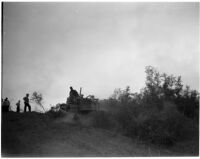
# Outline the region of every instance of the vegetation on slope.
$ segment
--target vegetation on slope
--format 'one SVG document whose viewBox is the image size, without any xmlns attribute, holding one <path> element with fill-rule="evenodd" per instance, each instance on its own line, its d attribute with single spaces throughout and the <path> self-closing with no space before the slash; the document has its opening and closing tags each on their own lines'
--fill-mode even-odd
<svg viewBox="0 0 200 159">
<path fill-rule="evenodd" d="M 150 66 L 146 68 L 146 87 L 142 89 L 140 93 L 132 93 L 129 86 L 125 90 L 116 89 L 110 98 L 100 102 L 100 111 L 93 112 L 87 115 L 80 116 L 79 120 L 74 122 L 70 113 L 59 111 L 55 112 L 51 110 L 43 114 L 34 112 L 28 113 L 22 113 L 18 114 L 13 112 L 3 113 L 2 116 L 2 156 L 32 156 L 36 157 L 43 156 L 47 157 L 82 156 L 162 156 L 197 156 L 199 152 L 199 94 L 196 90 L 192 90 L 187 86 L 183 88 L 181 77 L 176 77 L 164 73 L 160 73 L 154 68 Z M 42 95 L 35 94 L 38 103 L 41 104 Z"/>
</svg>

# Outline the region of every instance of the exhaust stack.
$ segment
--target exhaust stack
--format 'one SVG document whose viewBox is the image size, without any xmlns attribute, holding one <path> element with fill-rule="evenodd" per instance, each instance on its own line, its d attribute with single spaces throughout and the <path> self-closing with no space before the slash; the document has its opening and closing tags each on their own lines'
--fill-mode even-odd
<svg viewBox="0 0 200 159">
<path fill-rule="evenodd" d="M 82 88 L 81 86 L 80 89 L 79 95 L 81 96 Z"/>
</svg>

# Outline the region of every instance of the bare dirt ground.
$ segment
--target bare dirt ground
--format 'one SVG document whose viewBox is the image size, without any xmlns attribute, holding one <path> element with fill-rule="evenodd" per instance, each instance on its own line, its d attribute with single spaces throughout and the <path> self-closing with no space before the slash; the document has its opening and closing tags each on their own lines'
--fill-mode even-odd
<svg viewBox="0 0 200 159">
<path fill-rule="evenodd" d="M 107 130 L 95 128 L 90 125 L 90 122 L 87 116 L 80 116 L 78 121 L 73 121 L 73 114 L 66 114 L 64 117 L 56 119 L 49 119 L 46 115 L 33 112 L 27 113 L 19 114 L 12 112 L 6 114 L 2 114 L 2 157 L 120 157 L 151 156 L 189 156 L 196 155 L 196 147 L 190 143 L 190 151 L 187 149 L 183 151 L 180 151 L 175 148 L 162 148 L 150 145 L 145 144 L 121 135 L 116 132 L 112 132 Z"/>
</svg>

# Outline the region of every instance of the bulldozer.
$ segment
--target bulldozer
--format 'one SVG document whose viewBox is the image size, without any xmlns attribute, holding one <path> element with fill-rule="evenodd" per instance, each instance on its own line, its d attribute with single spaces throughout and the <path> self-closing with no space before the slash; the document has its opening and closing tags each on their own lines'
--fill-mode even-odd
<svg viewBox="0 0 200 159">
<path fill-rule="evenodd" d="M 84 98 L 84 95 L 80 92 L 82 92 L 82 88 L 80 88 L 79 96 L 77 97 L 75 101 L 72 102 L 70 99 L 70 97 L 68 97 L 66 103 L 60 104 L 60 109 L 68 112 L 72 112 L 77 113 L 86 114 L 93 111 L 97 111 L 99 108 L 98 99 L 96 98 L 92 95 L 88 95 L 88 96 Z"/>
</svg>

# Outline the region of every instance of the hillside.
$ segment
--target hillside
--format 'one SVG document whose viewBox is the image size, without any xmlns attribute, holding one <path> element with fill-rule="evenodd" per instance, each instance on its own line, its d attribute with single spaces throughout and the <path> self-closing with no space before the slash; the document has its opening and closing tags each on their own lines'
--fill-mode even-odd
<svg viewBox="0 0 200 159">
<path fill-rule="evenodd" d="M 192 143 L 185 144 L 180 143 L 174 147 L 168 148 L 162 148 L 142 143 L 136 140 L 134 141 L 127 137 L 121 135 L 117 133 L 102 129 L 95 128 L 90 126 L 88 116 L 81 116 L 80 119 L 81 122 L 74 122 L 71 117 L 71 114 L 66 113 L 64 117 L 60 118 L 53 119 L 46 115 L 34 112 L 28 113 L 22 113 L 18 114 L 13 112 L 2 114 L 2 148 L 2 156 L 5 157 L 73 157 L 94 156 L 103 157 L 110 156 L 114 157 L 149 156 L 185 156 L 198 155 L 198 150 L 196 146 Z"/>
</svg>

